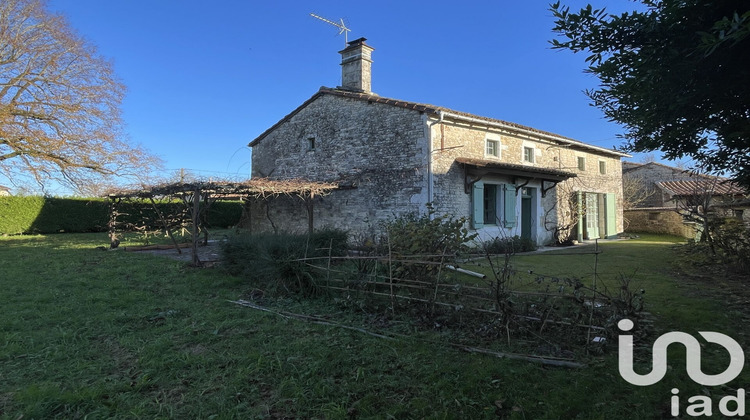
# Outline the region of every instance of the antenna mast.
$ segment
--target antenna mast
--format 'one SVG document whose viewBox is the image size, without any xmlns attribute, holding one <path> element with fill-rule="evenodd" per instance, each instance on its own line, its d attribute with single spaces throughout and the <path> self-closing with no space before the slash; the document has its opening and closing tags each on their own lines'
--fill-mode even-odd
<svg viewBox="0 0 750 420">
<path fill-rule="evenodd" d="M 317 15 L 313 13 L 310 13 L 310 17 L 311 16 L 322 21 L 334 26 L 339 29 L 338 35 L 345 34 L 345 45 L 348 44 L 348 33 L 350 30 L 345 24 L 344 20 L 340 18 L 340 23 L 335 22 L 333 21 Z"/>
</svg>

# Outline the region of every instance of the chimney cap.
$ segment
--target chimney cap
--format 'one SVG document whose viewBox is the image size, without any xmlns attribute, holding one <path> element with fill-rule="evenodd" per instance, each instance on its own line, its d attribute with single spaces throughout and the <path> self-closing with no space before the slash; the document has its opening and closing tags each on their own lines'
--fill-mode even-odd
<svg viewBox="0 0 750 420">
<path fill-rule="evenodd" d="M 371 51 L 375 49 L 368 45 L 364 42 L 368 39 L 362 37 L 355 40 L 347 42 L 347 47 L 343 50 L 338 52 L 341 53 L 350 51 L 361 47 L 365 47 Z"/>
<path fill-rule="evenodd" d="M 362 44 L 364 44 L 367 39 L 365 37 L 361 37 L 352 41 L 347 42 L 348 45 L 351 46 Z"/>
</svg>

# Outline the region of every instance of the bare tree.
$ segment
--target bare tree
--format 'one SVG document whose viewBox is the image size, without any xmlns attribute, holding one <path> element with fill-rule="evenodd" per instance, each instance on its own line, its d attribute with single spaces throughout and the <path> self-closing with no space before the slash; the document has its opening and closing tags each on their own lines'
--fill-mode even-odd
<svg viewBox="0 0 750 420">
<path fill-rule="evenodd" d="M 630 176 L 623 176 L 622 180 L 623 182 L 623 209 L 629 209 L 636 208 L 643 204 L 648 199 L 655 194 L 655 190 L 649 187 L 642 177 Z"/>
<path fill-rule="evenodd" d="M 120 105 L 126 88 L 115 76 L 111 64 L 98 54 L 95 47 L 73 32 L 63 17 L 49 13 L 44 0 L 1 0 L 0 5 L 0 172 L 15 183 L 33 180 L 42 185 L 46 180 L 54 179 L 81 191 L 93 185 L 100 185 L 109 178 L 143 174 L 160 162 L 141 148 L 127 144 L 123 138 Z"/>
<path fill-rule="evenodd" d="M 562 244 L 567 243 L 576 238 L 576 233 L 575 228 L 581 216 L 585 216 L 585 206 L 582 206 L 578 198 L 578 191 L 582 190 L 581 182 L 577 179 L 571 179 L 557 184 L 555 188 L 556 197 L 556 201 L 550 208 L 545 211 L 544 220 L 544 226 L 546 230 L 553 232 L 556 243 Z"/>
<path fill-rule="evenodd" d="M 702 177 L 689 183 L 690 186 L 687 191 L 673 197 L 676 204 L 677 210 L 685 220 L 696 223 L 701 226 L 701 240 L 708 243 L 712 253 L 716 253 L 714 245 L 712 223 L 712 217 L 715 210 L 712 208 L 718 198 L 720 202 L 720 195 L 717 191 L 717 186 L 722 182 L 721 178 L 715 177 Z"/>
</svg>

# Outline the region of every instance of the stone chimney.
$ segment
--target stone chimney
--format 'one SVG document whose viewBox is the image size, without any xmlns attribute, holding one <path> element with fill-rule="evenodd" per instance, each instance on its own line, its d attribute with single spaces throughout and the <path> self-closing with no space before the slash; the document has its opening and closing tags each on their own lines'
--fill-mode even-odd
<svg viewBox="0 0 750 420">
<path fill-rule="evenodd" d="M 343 50 L 339 52 L 342 56 L 342 86 L 339 87 L 346 90 L 371 94 L 371 68 L 372 62 L 371 57 L 371 53 L 374 49 L 365 43 L 366 38 L 359 38 L 359 39 L 349 42 L 347 47 Z"/>
</svg>

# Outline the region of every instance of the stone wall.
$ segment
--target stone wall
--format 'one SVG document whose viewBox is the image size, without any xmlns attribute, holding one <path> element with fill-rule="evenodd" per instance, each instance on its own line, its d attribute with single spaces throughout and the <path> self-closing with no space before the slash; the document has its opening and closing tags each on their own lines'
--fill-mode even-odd
<svg viewBox="0 0 750 420">
<path fill-rule="evenodd" d="M 354 231 L 367 230 L 396 215 L 427 210 L 427 163 L 428 147 L 422 114 L 417 111 L 331 95 L 321 95 L 253 146 L 252 163 L 252 176 L 280 179 L 303 178 L 310 180 L 340 182 L 349 187 L 317 199 L 314 208 L 314 228 L 333 227 Z M 294 206 L 283 206 L 280 201 L 269 205 L 282 226 L 299 229 L 301 225 L 297 221 L 301 216 Z M 252 218 L 253 230 L 270 230 L 270 224 L 260 211 L 254 211 Z M 302 226 L 307 227 L 307 218 L 305 208 L 297 205 L 304 215 Z M 288 214 L 283 213 L 289 207 Z"/>
<path fill-rule="evenodd" d="M 633 233 L 646 233 L 667 234 L 689 238 L 695 238 L 698 226 L 694 223 L 684 222 L 683 216 L 679 214 L 676 210 L 652 209 L 633 209 L 631 210 L 626 210 L 624 214 L 628 222 L 626 231 Z"/>
</svg>

